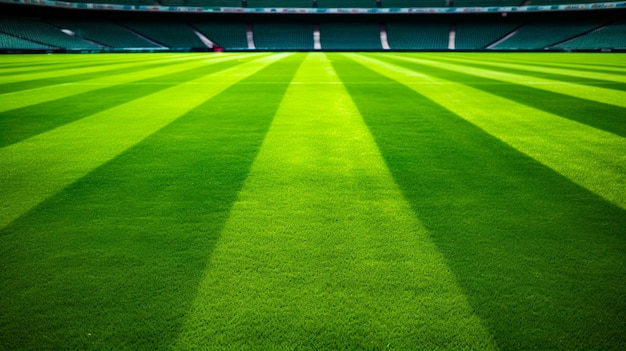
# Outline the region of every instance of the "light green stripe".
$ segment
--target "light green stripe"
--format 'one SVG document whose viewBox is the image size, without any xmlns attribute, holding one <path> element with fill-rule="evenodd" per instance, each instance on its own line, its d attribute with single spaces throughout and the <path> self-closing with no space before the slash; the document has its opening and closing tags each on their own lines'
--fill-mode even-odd
<svg viewBox="0 0 626 351">
<path fill-rule="evenodd" d="M 284 57 L 289 54 L 278 54 L 259 59 L 187 82 L 109 109 L 64 126 L 0 149 L 0 228 L 4 227 L 24 213 L 97 167 L 111 159 L 169 123 L 241 80 L 257 72 L 268 65 Z"/>
<path fill-rule="evenodd" d="M 425 75 L 393 64 L 356 54 L 347 54 L 347 56 L 379 73 L 403 84 L 479 127 L 487 132 L 563 175 L 571 180 L 619 206 L 626 209 L 626 139 L 619 136 L 578 123 L 468 86 Z"/>
<path fill-rule="evenodd" d="M 540 54 L 536 53 L 516 53 L 512 55 L 509 53 L 499 54 L 491 53 L 487 55 L 483 53 L 456 53 L 449 57 L 478 61 L 482 63 L 492 62 L 521 64 L 525 66 L 528 65 L 538 65 L 547 69 L 551 69 L 556 63 L 561 68 L 569 68 L 575 70 L 583 70 L 592 71 L 595 69 L 614 72 L 614 74 L 626 74 L 625 66 L 622 61 L 626 61 L 626 55 L 622 54 L 608 55 L 593 53 L 592 54 L 572 53 L 564 55 L 560 53 L 549 54 L 545 53 Z M 450 55 L 432 54 L 427 57 L 433 59 L 446 58 Z M 620 63 L 624 67 L 617 67 Z M 617 59 L 618 63 L 610 58 Z M 550 67 L 546 67 L 545 64 L 550 64 Z M 596 60 L 599 58 L 603 60 Z"/>
<path fill-rule="evenodd" d="M 446 63 L 441 61 L 426 60 L 413 57 L 409 57 L 394 55 L 387 55 L 389 57 L 402 60 L 464 73 L 480 77 L 488 78 L 529 87 L 558 93 L 584 99 L 591 99 L 595 101 L 622 107 L 626 107 L 626 92 L 605 88 L 572 83 L 549 79 L 496 71 L 457 64 Z"/>
<path fill-rule="evenodd" d="M 171 74 L 205 66 L 221 62 L 239 59 L 243 57 L 251 57 L 250 55 L 240 54 L 238 55 L 228 55 L 208 57 L 200 60 L 196 57 L 192 62 L 188 62 L 188 59 L 179 63 L 170 64 L 173 61 L 163 62 L 164 66 L 152 69 L 140 69 L 147 62 L 137 63 L 138 68 L 136 72 L 113 75 L 106 75 L 102 77 L 76 82 L 55 85 L 3 94 L 0 94 L 0 112 L 8 111 L 10 110 L 54 100 L 87 92 L 155 77 Z"/>
<path fill-rule="evenodd" d="M 323 53 L 310 53 L 301 66 L 287 92 L 216 246 L 176 349 L 262 349 L 425 349 L 430 350 L 455 348 L 494 349 L 495 345 L 472 310 L 426 230 L 417 219 L 392 178 L 369 131 L 347 92 Z"/>
<path fill-rule="evenodd" d="M 564 75 L 572 77 L 603 80 L 622 83 L 626 83 L 626 75 L 622 74 L 613 74 L 597 72 L 578 69 L 580 70 L 551 67 L 538 66 L 531 64 L 523 64 L 503 63 L 486 60 L 465 59 L 454 56 L 437 56 L 437 59 L 441 59 L 458 62 L 461 64 L 468 63 L 479 63 L 501 68 L 508 68 L 543 73 Z"/>
<path fill-rule="evenodd" d="M 71 66 L 80 65 L 84 66 L 88 64 L 92 64 L 100 62 L 111 63 L 121 61 L 125 63 L 129 63 L 154 60 L 167 58 L 167 56 L 134 55 L 132 54 L 125 58 L 119 57 L 112 57 L 108 55 L 105 57 L 95 54 L 93 55 L 70 55 L 64 60 L 53 60 L 49 54 L 45 60 L 29 57 L 29 64 L 17 67 L 10 67 L 13 63 L 4 61 L 0 62 L 0 74 L 8 76 L 36 70 L 46 69 L 51 71 L 53 70 L 64 69 Z M 2 77 L 0 77 L 0 82 L 2 82 Z M 173 57 L 172 55 L 168 55 L 169 57 Z"/>
<path fill-rule="evenodd" d="M 87 67 L 67 69 L 52 69 L 47 72 L 43 72 L 27 73 L 8 76 L 0 77 L 0 84 L 6 84 L 19 82 L 38 79 L 42 79 L 62 77 L 73 75 L 107 71 L 116 69 L 120 69 L 134 67 L 138 67 L 145 65 L 145 61 L 137 62 L 133 61 L 132 63 L 125 62 L 125 63 L 102 65 L 91 67 Z M 163 62 L 169 62 L 177 60 L 182 61 L 193 60 L 199 58 L 195 55 L 191 55 L 189 56 L 180 56 L 172 58 L 164 59 Z"/>
</svg>

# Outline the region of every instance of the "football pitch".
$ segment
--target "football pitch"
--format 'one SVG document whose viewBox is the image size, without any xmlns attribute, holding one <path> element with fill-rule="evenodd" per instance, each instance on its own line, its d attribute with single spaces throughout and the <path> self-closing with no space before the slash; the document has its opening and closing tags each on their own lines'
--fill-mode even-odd
<svg viewBox="0 0 626 351">
<path fill-rule="evenodd" d="M 626 343 L 626 54 L 494 53 L 317 53 L 137 54 L 0 56 L 0 350 L 624 350 Z"/>
</svg>

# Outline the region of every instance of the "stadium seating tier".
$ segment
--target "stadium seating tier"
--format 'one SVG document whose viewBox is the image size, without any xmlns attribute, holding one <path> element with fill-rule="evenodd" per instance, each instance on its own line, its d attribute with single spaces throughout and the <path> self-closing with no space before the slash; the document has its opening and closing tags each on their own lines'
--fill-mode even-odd
<svg viewBox="0 0 626 351">
<path fill-rule="evenodd" d="M 254 23 L 253 28 L 255 45 L 257 49 L 266 50 L 314 50 L 313 29 L 313 23 L 293 23 Z"/>
<path fill-rule="evenodd" d="M 386 25 L 388 42 L 391 49 L 406 50 L 441 50 L 448 49 L 449 43 L 449 37 L 450 25 L 446 23 L 434 22 L 393 22 Z"/>
<path fill-rule="evenodd" d="M 337 50 L 378 50 L 382 49 L 380 33 L 380 25 L 372 23 L 347 23 L 329 22 L 320 24 L 320 39 L 322 49 Z"/>
</svg>

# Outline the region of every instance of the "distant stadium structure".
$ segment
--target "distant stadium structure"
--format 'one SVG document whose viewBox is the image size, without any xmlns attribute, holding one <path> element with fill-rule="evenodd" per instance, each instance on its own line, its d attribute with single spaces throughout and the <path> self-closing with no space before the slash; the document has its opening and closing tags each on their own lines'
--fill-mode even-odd
<svg viewBox="0 0 626 351">
<path fill-rule="evenodd" d="M 0 0 L 0 52 L 90 52 L 231 51 L 537 51 L 626 51 L 626 1 L 570 0 L 335 0 L 75 0 L 63 2 L 51 1 Z"/>
</svg>

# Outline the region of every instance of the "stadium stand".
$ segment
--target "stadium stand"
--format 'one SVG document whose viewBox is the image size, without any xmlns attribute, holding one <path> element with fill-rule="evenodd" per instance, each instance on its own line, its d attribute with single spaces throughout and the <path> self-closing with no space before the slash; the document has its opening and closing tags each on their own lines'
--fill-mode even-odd
<svg viewBox="0 0 626 351">
<path fill-rule="evenodd" d="M 460 50 L 474 50 L 487 48 L 490 44 L 494 43 L 517 28 L 521 24 L 516 22 L 497 22 L 461 21 L 456 23 L 455 27 L 456 31 L 455 42 L 455 49 Z"/>
<path fill-rule="evenodd" d="M 611 0 L 377 0 L 316 0 L 317 8 L 374 8 L 378 7 L 389 8 L 431 8 L 454 7 L 494 7 L 501 6 L 505 7 L 512 6 L 586 4 L 590 3 L 611 2 Z M 160 5 L 168 7 L 242 7 L 257 8 L 261 7 L 270 8 L 313 8 L 315 0 L 66 0 L 63 2 L 76 3 L 110 4 L 136 6 L 145 6 Z"/>
<path fill-rule="evenodd" d="M 211 7 L 243 7 L 243 0 L 184 0 L 185 2 L 184 6 Z"/>
<path fill-rule="evenodd" d="M 578 4 L 597 3 L 602 2 L 612 2 L 609 0 L 610 1 L 604 0 L 530 0 L 528 4 L 529 5 L 557 5 Z"/>
<path fill-rule="evenodd" d="M 60 28 L 65 28 L 74 32 L 77 37 L 84 38 L 96 43 L 113 48 L 120 49 L 143 48 L 157 48 L 159 46 L 141 38 L 125 28 L 111 21 L 103 20 L 50 20 L 51 23 Z"/>
<path fill-rule="evenodd" d="M 382 50 L 382 45 L 380 35 L 380 25 L 375 23 L 352 23 L 330 22 L 320 23 L 320 39 L 322 49 L 333 50 Z"/>
<path fill-rule="evenodd" d="M 439 7 L 439 8 L 448 6 L 448 0 L 381 0 L 381 7 L 386 8 L 400 8 L 423 7 L 431 7 L 435 8 Z"/>
<path fill-rule="evenodd" d="M 163 6 L 177 6 L 200 7 L 243 7 L 243 0 L 160 0 Z"/>
<path fill-rule="evenodd" d="M 525 24 L 511 36 L 493 46 L 492 49 L 505 50 L 540 50 L 592 30 L 601 26 L 603 22 L 597 21 L 591 21 L 565 24 L 553 21 L 546 21 L 544 22 L 537 22 Z"/>
<path fill-rule="evenodd" d="M 248 50 L 248 46 L 246 30 L 246 24 L 239 22 L 194 22 L 192 25 L 200 32 L 219 47 L 229 50 Z"/>
<path fill-rule="evenodd" d="M 313 8 L 313 0 L 247 0 L 247 7 L 252 8 L 261 7 L 270 8 L 274 7 L 279 8 Z"/>
<path fill-rule="evenodd" d="M 0 32 L 19 38 L 56 48 L 74 48 L 80 50 L 97 49 L 101 49 L 101 46 L 74 37 L 65 33 L 58 28 L 34 18 L 0 18 Z"/>
<path fill-rule="evenodd" d="M 388 22 L 386 26 L 388 42 L 391 49 L 402 50 L 443 50 L 448 48 L 449 42 L 449 37 L 450 25 L 442 22 Z"/>
<path fill-rule="evenodd" d="M 232 51 L 262 50 L 267 51 L 306 50 L 352 51 L 391 50 L 494 50 L 570 51 L 581 50 L 626 51 L 624 15 L 626 10 L 622 1 L 618 7 L 593 9 L 586 6 L 576 7 L 576 11 L 559 8 L 503 12 L 490 8 L 458 12 L 446 9 L 419 11 L 397 14 L 395 10 L 377 15 L 368 8 L 377 5 L 376 0 L 318 0 L 314 3 L 323 6 L 342 6 L 367 8 L 359 11 L 336 11 L 272 13 L 284 11 L 266 11 L 262 15 L 254 7 L 247 13 L 243 7 L 232 11 L 205 10 L 202 14 L 196 14 L 200 9 L 160 8 L 125 8 L 120 11 L 102 11 L 99 7 L 86 9 L 66 9 L 67 3 L 49 6 L 0 4 L 0 52 L 33 51 L 56 52 L 79 51 L 204 51 L 210 49 Z M 464 0 L 379 0 L 383 6 L 410 4 L 434 4 L 462 5 L 471 2 Z M 160 0 L 162 4 L 210 4 L 227 3 L 235 7 L 245 4 L 246 0 Z M 247 0 L 247 6 L 290 6 L 306 0 Z M 496 3 L 511 4 L 514 0 L 477 0 L 471 4 L 486 5 Z"/>
<path fill-rule="evenodd" d="M 121 24 L 133 31 L 159 44 L 172 48 L 206 49 L 207 47 L 193 31 L 191 27 L 185 23 L 174 21 L 126 21 Z"/>
<path fill-rule="evenodd" d="M 0 48 L 5 49 L 50 49 L 51 47 L 26 40 L 19 38 L 0 32 Z"/>
<path fill-rule="evenodd" d="M 253 24 L 254 40 L 257 49 L 264 50 L 278 51 L 287 50 L 314 50 L 313 29 L 313 23 L 295 23 L 257 23 Z"/>
<path fill-rule="evenodd" d="M 376 8 L 377 6 L 376 0 L 317 0 L 317 7 L 320 8 Z"/>
<path fill-rule="evenodd" d="M 504 7 L 515 6 L 519 6 L 521 5 L 526 1 L 522 0 L 482 0 L 478 1 L 474 0 L 454 0 L 453 4 L 456 7 L 495 7 L 499 6 Z"/>
<path fill-rule="evenodd" d="M 626 21 L 620 21 L 603 27 L 581 36 L 572 39 L 554 46 L 556 48 L 569 50 L 584 49 L 590 50 L 593 49 L 626 49 Z"/>
<path fill-rule="evenodd" d="M 107 4 L 112 4 L 129 5 L 134 6 L 145 5 L 145 6 L 158 4 L 158 1 L 152 0 L 64 0 L 68 2 L 84 3 Z"/>
</svg>

